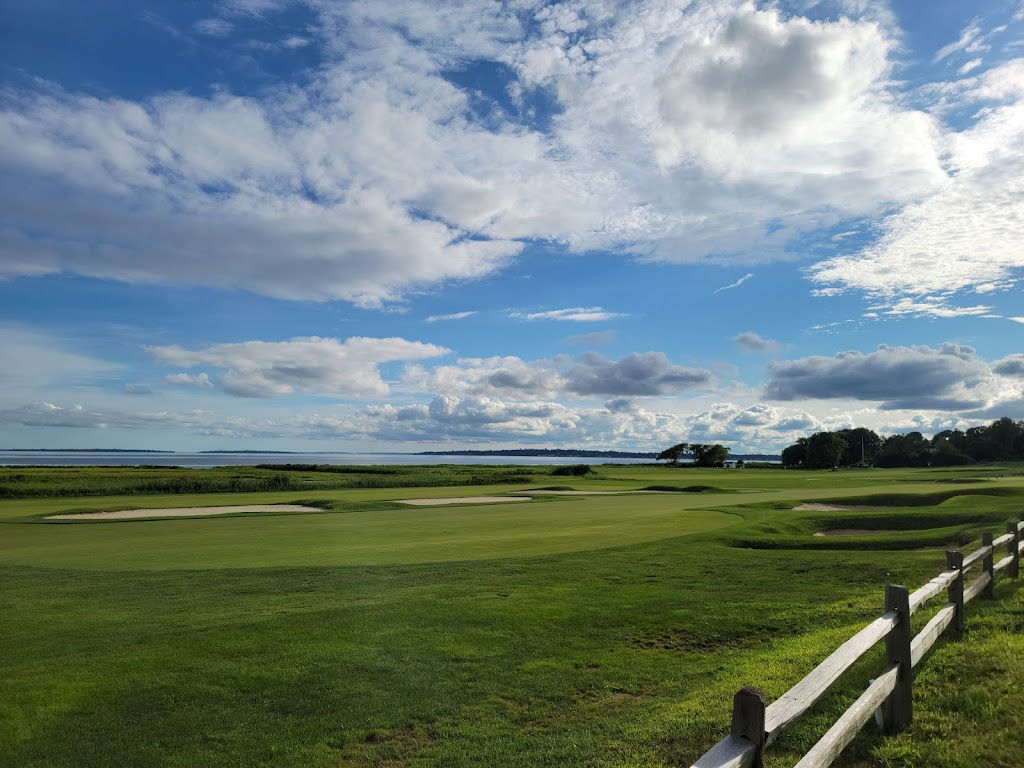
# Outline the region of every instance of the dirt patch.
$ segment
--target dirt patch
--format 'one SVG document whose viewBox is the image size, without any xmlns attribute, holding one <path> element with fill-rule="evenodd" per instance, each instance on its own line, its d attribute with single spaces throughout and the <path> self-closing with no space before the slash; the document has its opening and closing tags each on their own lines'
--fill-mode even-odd
<svg viewBox="0 0 1024 768">
<path fill-rule="evenodd" d="M 901 533 L 904 531 L 881 529 L 833 529 L 829 530 L 815 532 L 813 535 L 817 537 L 844 536 L 867 536 Z"/>
<path fill-rule="evenodd" d="M 838 505 L 815 503 L 806 503 L 792 508 L 798 511 L 853 511 L 886 509 L 892 507 L 878 506 L 856 505 Z"/>
<path fill-rule="evenodd" d="M 533 499 L 529 496 L 477 496 L 475 497 L 457 497 L 435 498 L 408 499 L 394 500 L 397 503 L 412 505 L 428 505 L 493 503 L 523 501 L 530 501 Z"/>
<path fill-rule="evenodd" d="M 104 512 L 78 513 L 54 515 L 48 516 L 44 519 L 75 520 L 120 519 L 130 519 L 164 517 L 189 517 L 219 515 L 252 512 L 303 511 L 319 512 L 324 510 L 313 507 L 298 505 L 279 504 L 281 505 L 251 505 L 185 508 L 141 509 Z"/>
</svg>

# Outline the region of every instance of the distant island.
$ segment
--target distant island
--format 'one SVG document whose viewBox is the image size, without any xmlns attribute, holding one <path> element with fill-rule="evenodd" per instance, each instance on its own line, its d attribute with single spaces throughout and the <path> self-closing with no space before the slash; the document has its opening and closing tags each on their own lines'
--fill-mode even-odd
<svg viewBox="0 0 1024 768">
<path fill-rule="evenodd" d="M 659 454 L 655 452 L 606 451 L 578 449 L 503 449 L 499 450 L 468 450 L 422 451 L 414 455 L 448 456 L 506 456 L 572 458 L 605 458 L 628 459 L 649 459 L 656 460 Z M 778 461 L 782 458 L 778 455 L 756 454 L 739 454 L 729 457 L 732 459 L 750 461 Z"/>
</svg>

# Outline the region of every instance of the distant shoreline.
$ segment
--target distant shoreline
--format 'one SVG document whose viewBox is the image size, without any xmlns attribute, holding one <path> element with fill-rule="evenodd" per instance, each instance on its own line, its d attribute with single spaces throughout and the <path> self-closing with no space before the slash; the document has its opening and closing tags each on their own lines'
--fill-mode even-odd
<svg viewBox="0 0 1024 768">
<path fill-rule="evenodd" d="M 600 458 L 643 459 L 657 460 L 659 453 L 649 452 L 605 451 L 576 449 L 499 449 L 497 450 L 466 450 L 428 451 L 418 452 L 413 455 L 448 456 L 507 456 L 573 458 Z M 730 460 L 777 461 L 781 459 L 781 454 L 737 454 L 730 456 Z"/>
<path fill-rule="evenodd" d="M 244 455 L 351 456 L 392 456 L 510 457 L 560 459 L 636 459 L 656 461 L 658 454 L 653 452 L 606 451 L 579 449 L 526 449 L 460 450 L 405 452 L 373 452 L 369 454 L 341 451 L 304 452 L 267 450 L 210 450 L 190 452 L 146 449 L 83 448 L 65 449 L 0 449 L 1 454 L 155 454 L 168 456 L 183 455 Z M 729 460 L 760 461 L 778 462 L 782 456 L 775 454 L 734 454 Z"/>
</svg>

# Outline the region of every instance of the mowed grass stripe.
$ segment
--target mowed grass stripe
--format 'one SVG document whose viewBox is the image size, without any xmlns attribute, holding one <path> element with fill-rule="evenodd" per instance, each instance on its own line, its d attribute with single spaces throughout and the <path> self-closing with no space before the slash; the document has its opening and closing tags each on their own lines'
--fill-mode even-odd
<svg viewBox="0 0 1024 768">
<path fill-rule="evenodd" d="M 673 496 L 647 496 L 637 499 L 602 497 L 535 501 L 497 506 L 486 505 L 336 514 L 316 514 L 68 524 L 6 524 L 0 546 L 0 560 L 7 564 L 106 570 L 231 568 L 244 567 L 399 564 L 545 555 L 620 546 L 714 530 L 742 522 L 738 516 L 710 510 L 684 510 Z"/>
</svg>

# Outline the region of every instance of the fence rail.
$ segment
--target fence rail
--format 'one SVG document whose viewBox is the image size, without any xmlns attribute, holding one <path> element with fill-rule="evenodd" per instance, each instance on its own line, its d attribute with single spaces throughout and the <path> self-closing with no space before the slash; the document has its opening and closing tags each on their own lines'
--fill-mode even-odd
<svg viewBox="0 0 1024 768">
<path fill-rule="evenodd" d="M 855 634 L 775 702 L 766 705 L 764 693 L 749 685 L 735 694 L 731 733 L 693 763 L 692 768 L 763 768 L 764 749 L 778 738 L 785 729 L 825 695 L 834 682 L 880 641 L 886 639 L 887 667 L 803 758 L 795 768 L 827 768 L 880 708 L 885 731 L 893 734 L 909 726 L 913 717 L 912 672 L 942 634 L 958 640 L 964 631 L 964 605 L 978 596 L 993 599 L 996 574 L 1006 570 L 1008 578 L 1019 578 L 1024 521 L 1009 521 L 1006 533 L 996 538 L 984 533 L 981 546 L 965 558 L 959 550 L 946 552 L 947 569 L 911 594 L 904 586 L 887 586 L 884 614 Z M 945 589 L 948 601 L 915 637 L 911 634 L 910 617 Z M 981 563 L 981 573 L 965 589 L 964 572 Z M 994 563 L 996 551 L 1004 546 L 1006 555 Z"/>
</svg>

